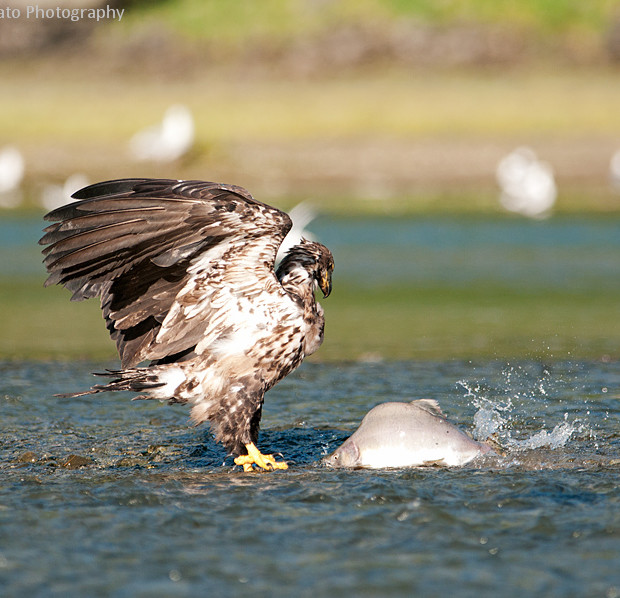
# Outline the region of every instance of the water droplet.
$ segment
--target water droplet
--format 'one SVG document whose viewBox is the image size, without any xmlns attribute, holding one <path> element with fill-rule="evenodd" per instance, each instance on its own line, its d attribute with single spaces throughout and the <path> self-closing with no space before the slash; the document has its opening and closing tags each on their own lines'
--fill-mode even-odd
<svg viewBox="0 0 620 598">
<path fill-rule="evenodd" d="M 169 573 L 169 579 L 174 582 L 178 582 L 182 579 L 181 572 L 176 569 L 171 569 Z"/>
</svg>

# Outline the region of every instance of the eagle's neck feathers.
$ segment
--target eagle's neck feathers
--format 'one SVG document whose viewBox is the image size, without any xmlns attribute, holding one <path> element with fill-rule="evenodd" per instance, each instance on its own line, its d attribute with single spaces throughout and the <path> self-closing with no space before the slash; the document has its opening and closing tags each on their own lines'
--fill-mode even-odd
<svg viewBox="0 0 620 598">
<path fill-rule="evenodd" d="M 301 243 L 292 247 L 286 254 L 277 268 L 276 275 L 282 286 L 287 292 L 300 298 L 305 304 L 314 302 L 314 291 L 317 286 L 317 279 L 316 274 L 321 256 L 319 244 L 310 242 L 302 239 Z"/>
<path fill-rule="evenodd" d="M 287 293 L 300 300 L 304 305 L 309 307 L 315 302 L 314 293 L 316 283 L 311 273 L 302 264 L 297 264 L 289 268 L 284 272 L 278 271 L 278 277 L 282 286 Z"/>
<path fill-rule="evenodd" d="M 324 320 L 323 309 L 317 301 L 314 293 L 318 285 L 316 272 L 320 256 L 315 253 L 317 245 L 303 241 L 300 245 L 294 246 L 287 254 L 279 266 L 276 274 L 283 288 L 293 300 L 297 301 L 303 311 L 303 318 L 306 328 L 303 345 L 303 355 L 309 355 L 315 352 L 322 343 L 324 331 Z"/>
</svg>

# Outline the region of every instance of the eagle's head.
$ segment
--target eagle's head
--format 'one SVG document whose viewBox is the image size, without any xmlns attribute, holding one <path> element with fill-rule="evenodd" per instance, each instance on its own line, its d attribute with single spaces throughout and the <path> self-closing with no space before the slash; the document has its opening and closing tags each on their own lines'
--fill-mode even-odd
<svg viewBox="0 0 620 598">
<path fill-rule="evenodd" d="M 310 280 L 314 286 L 320 288 L 324 297 L 330 296 L 332 285 L 331 279 L 334 266 L 334 260 L 331 251 L 322 244 L 302 238 L 300 243 L 290 249 L 282 260 L 277 270 L 277 276 L 283 285 L 290 284 L 296 286 Z"/>
</svg>

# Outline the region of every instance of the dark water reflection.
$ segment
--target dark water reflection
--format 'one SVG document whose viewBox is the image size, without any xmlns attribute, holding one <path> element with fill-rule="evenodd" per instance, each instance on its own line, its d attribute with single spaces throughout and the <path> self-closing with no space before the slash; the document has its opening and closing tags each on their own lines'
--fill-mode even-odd
<svg viewBox="0 0 620 598">
<path fill-rule="evenodd" d="M 242 474 L 203 428 L 189 427 L 186 409 L 147 402 L 131 403 L 125 395 L 66 400 L 51 397 L 52 393 L 83 388 L 91 384 L 91 364 L 0 363 L 0 407 L 3 424 L 0 436 L 0 584 L 3 596 L 412 596 L 478 595 L 617 596 L 620 592 L 620 446 L 618 394 L 620 371 L 618 363 L 437 363 L 407 362 L 384 364 L 307 364 L 269 393 L 260 447 L 284 453 L 292 468 L 269 474 Z M 435 397 L 454 422 L 476 435 L 491 425 L 509 448 L 506 458 L 488 460 L 466 469 L 328 470 L 318 463 L 352 431 L 366 411 L 383 400 Z M 532 440 L 546 432 L 546 444 Z"/>
<path fill-rule="evenodd" d="M 617 291 L 620 287 L 620 220 L 613 215 L 608 218 L 560 217 L 538 222 L 515 218 L 434 217 L 406 218 L 319 218 L 310 225 L 311 233 L 331 248 L 336 258 L 338 281 L 356 285 L 416 285 L 457 287 L 475 284 L 501 284 L 508 288 L 573 289 L 602 288 Z M 0 221 L 0 277 L 21 276 L 45 276 L 38 240 L 45 223 L 39 215 L 28 218 L 12 218 Z"/>
<path fill-rule="evenodd" d="M 514 218 L 431 217 L 404 219 L 377 218 L 369 219 L 321 219 L 314 224 L 317 234 L 332 250 L 335 255 L 339 280 L 367 285 L 406 284 L 458 287 L 479 284 L 499 284 L 508 288 L 531 289 L 574 289 L 601 288 L 617 290 L 620 286 L 620 264 L 618 257 L 620 246 L 620 221 L 614 216 L 608 218 L 590 219 L 581 217 L 557 218 L 536 222 Z"/>
</svg>

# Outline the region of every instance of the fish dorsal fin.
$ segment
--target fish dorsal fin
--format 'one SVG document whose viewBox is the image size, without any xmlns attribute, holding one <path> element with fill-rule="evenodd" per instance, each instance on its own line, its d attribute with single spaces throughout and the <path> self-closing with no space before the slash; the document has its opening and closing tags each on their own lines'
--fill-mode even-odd
<svg viewBox="0 0 620 598">
<path fill-rule="evenodd" d="M 417 400 L 413 400 L 410 404 L 418 407 L 424 410 L 433 415 L 438 416 L 444 418 L 446 417 L 442 411 L 437 401 L 430 399 L 421 399 Z"/>
</svg>

